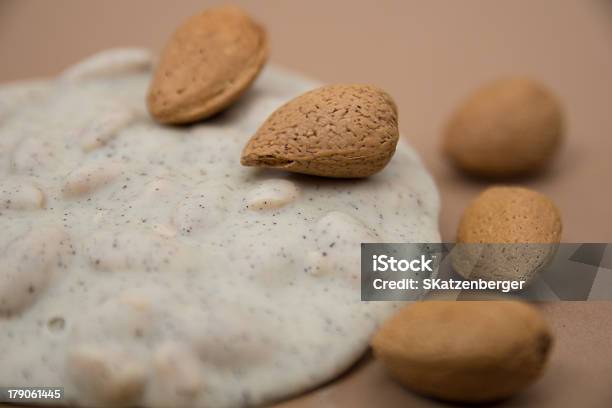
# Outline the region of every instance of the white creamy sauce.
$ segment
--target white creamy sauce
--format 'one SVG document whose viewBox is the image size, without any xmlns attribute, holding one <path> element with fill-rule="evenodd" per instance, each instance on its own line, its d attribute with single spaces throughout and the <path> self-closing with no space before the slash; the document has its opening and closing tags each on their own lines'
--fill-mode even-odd
<svg viewBox="0 0 612 408">
<path fill-rule="evenodd" d="M 73 68 L 59 80 L 0 89 L 0 117 L 0 386 L 63 386 L 68 402 L 83 405 L 112 405 L 222 407 L 265 403 L 318 385 L 345 370 L 363 353 L 377 325 L 400 305 L 392 302 L 360 302 L 360 242 L 438 242 L 438 198 L 434 183 L 411 148 L 403 140 L 387 169 L 367 180 L 332 180 L 240 166 L 240 150 L 268 114 L 283 103 L 318 84 L 275 68 L 268 68 L 237 105 L 212 120 L 190 127 L 164 127 L 151 122 L 145 110 L 145 94 L 150 78 L 145 51 L 108 51 Z"/>
</svg>

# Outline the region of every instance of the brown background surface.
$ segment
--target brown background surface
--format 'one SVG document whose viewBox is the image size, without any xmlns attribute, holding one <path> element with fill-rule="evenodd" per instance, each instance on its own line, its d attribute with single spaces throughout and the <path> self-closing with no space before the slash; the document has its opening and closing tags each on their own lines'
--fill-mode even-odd
<svg viewBox="0 0 612 408">
<path fill-rule="evenodd" d="M 510 75 L 528 75 L 546 82 L 562 99 L 567 115 L 568 128 L 564 149 L 549 171 L 535 178 L 517 181 L 549 195 L 560 206 L 564 219 L 564 242 L 612 242 L 611 200 L 612 189 L 612 2 L 600 0 L 584 1 L 396 1 L 263 0 L 238 2 L 268 27 L 272 43 L 272 61 L 327 82 L 371 82 L 388 90 L 399 104 L 401 130 L 420 153 L 439 186 L 443 205 L 439 224 L 444 239 L 452 241 L 459 216 L 470 199 L 488 184 L 467 179 L 451 170 L 438 152 L 440 131 L 450 112 L 471 90 L 489 80 Z M 143 45 L 158 50 L 179 21 L 215 2 L 196 0 L 171 1 L 147 0 L 118 1 L 38 0 L 0 0 L 0 82 L 23 78 L 52 75 L 85 56 L 110 46 Z M 557 333 L 558 340 L 549 369 L 541 381 L 517 397 L 495 406 L 504 407 L 612 407 L 612 302 L 580 303 L 552 303 L 542 307 Z M 285 407 L 445 407 L 449 405 L 416 396 L 389 380 L 380 366 L 367 357 L 346 375 L 322 388 L 286 403 Z"/>
</svg>

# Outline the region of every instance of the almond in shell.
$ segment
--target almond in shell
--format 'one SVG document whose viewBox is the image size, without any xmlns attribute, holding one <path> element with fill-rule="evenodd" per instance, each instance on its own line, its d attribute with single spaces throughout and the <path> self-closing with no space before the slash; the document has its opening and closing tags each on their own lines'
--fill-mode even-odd
<svg viewBox="0 0 612 408">
<path fill-rule="evenodd" d="M 265 30 L 255 22 L 241 9 L 235 6 L 220 6 L 205 11 L 190 18 L 177 29 L 163 50 L 150 87 L 147 101 L 150 114 L 156 121 L 166 124 L 181 124 L 194 122 L 211 116 L 227 107 L 245 91 L 258 75 L 267 59 L 268 45 Z"/>
<path fill-rule="evenodd" d="M 347 178 L 367 177 L 376 173 L 384 168 L 393 156 L 399 137 L 397 108 L 390 96 L 379 88 L 367 85 L 328 85 L 308 92 L 290 101 L 273 112 L 249 141 L 242 152 L 241 163 L 246 166 L 252 166 L 276 168 L 292 172 L 328 177 Z"/>
<path fill-rule="evenodd" d="M 444 151 L 456 167 L 475 176 L 495 179 L 516 177 L 538 172 L 546 167 L 556 155 L 562 142 L 564 130 L 564 116 L 559 99 L 543 84 L 527 78 L 510 78 L 496 81 L 478 90 L 459 107 L 448 122 L 444 136 Z"/>
<path fill-rule="evenodd" d="M 372 342 L 375 356 L 381 361 L 395 379 L 407 387 L 421 394 L 443 400 L 466 403 L 482 403 L 506 398 L 524 389 L 541 376 L 548 360 L 553 342 L 553 335 L 548 325 L 537 309 L 525 303 L 514 301 L 425 301 L 416 303 L 403 309 L 382 325 Z"/>
<path fill-rule="evenodd" d="M 559 211 L 553 202 L 543 194 L 526 188 L 507 186 L 496 186 L 487 189 L 478 196 L 463 213 L 457 233 L 457 244 L 451 253 L 451 257 L 454 270 L 466 279 L 480 279 L 502 281 L 524 281 L 527 285 L 536 277 L 537 273 L 547 267 L 555 255 L 562 231 L 562 219 Z"/>
</svg>

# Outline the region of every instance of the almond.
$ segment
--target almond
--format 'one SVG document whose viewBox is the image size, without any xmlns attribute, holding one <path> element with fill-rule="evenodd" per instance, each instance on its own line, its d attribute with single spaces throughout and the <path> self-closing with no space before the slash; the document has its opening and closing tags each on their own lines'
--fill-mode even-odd
<svg viewBox="0 0 612 408">
<path fill-rule="evenodd" d="M 467 279 L 510 280 L 530 282 L 540 270 L 547 266 L 554 255 L 561 238 L 562 222 L 559 211 L 549 198 L 535 191 L 519 187 L 493 187 L 484 191 L 471 203 L 462 216 L 457 235 L 457 244 L 451 254 L 452 264 L 456 272 Z"/>
<path fill-rule="evenodd" d="M 150 87 L 148 97 L 148 109 L 154 119 L 163 124 L 182 124 L 197 121 L 215 114 L 230 105 L 245 91 L 258 75 L 267 59 L 268 45 L 265 30 L 255 22 L 242 10 L 235 6 L 222 6 L 207 10 L 190 18 L 178 28 L 164 48 Z"/>
<path fill-rule="evenodd" d="M 458 108 L 447 125 L 444 137 L 444 151 L 457 167 L 466 172 L 477 176 L 489 178 L 505 178 L 534 173 L 546 167 L 556 154 L 562 141 L 563 129 L 563 113 L 558 99 L 543 85 L 527 78 L 514 78 L 496 81 L 475 92 Z"/>
<path fill-rule="evenodd" d="M 399 382 L 418 393 L 443 400 L 467 403 L 482 403 L 506 398 L 520 391 L 532 383 L 542 374 L 549 356 L 553 340 L 552 332 L 540 313 L 534 308 L 525 303 L 514 301 L 423 301 L 404 308 L 382 325 L 372 342 L 375 355 Z"/>
<path fill-rule="evenodd" d="M 277 168 L 293 172 L 329 177 L 348 178 L 367 177 L 383 169 L 393 156 L 399 138 L 397 108 L 391 97 L 385 92 L 375 87 L 367 85 L 328 85 L 308 92 L 290 101 L 273 112 L 249 141 L 242 152 L 241 163 L 246 166 L 253 166 Z"/>
<path fill-rule="evenodd" d="M 498 186 L 486 189 L 468 206 L 461 218 L 457 236 L 457 242 L 466 243 L 559 243 L 562 230 L 562 222 L 560 212 L 552 201 L 544 195 L 533 190 L 521 187 Z"/>
</svg>

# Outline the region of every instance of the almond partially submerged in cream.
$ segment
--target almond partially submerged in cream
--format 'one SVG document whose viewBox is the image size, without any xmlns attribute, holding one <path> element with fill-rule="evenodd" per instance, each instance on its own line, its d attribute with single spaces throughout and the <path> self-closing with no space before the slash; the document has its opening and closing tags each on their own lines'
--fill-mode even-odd
<svg viewBox="0 0 612 408">
<path fill-rule="evenodd" d="M 268 48 L 265 30 L 255 22 L 242 10 L 235 6 L 223 6 L 209 9 L 192 17 L 180 26 L 169 41 L 162 54 L 149 90 L 147 103 L 150 114 L 158 122 L 168 124 L 181 124 L 193 122 L 211 116 L 230 105 L 245 91 L 258 75 L 267 58 Z"/>
<path fill-rule="evenodd" d="M 346 178 L 367 177 L 380 171 L 387 165 L 395 151 L 399 136 L 397 108 L 390 96 L 380 89 L 367 85 L 331 85 L 321 87 L 301 95 L 282 106 L 272 113 L 246 145 L 242 153 L 241 163 L 246 166 L 253 166 L 277 168 L 293 172 L 329 177 Z"/>
</svg>

